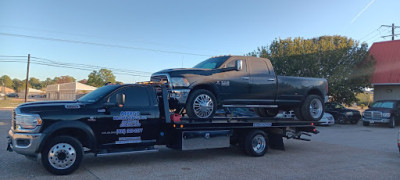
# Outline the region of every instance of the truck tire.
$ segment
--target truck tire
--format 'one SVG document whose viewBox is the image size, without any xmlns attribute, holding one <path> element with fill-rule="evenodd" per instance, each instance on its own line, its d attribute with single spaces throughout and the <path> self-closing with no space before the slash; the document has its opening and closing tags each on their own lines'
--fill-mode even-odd
<svg viewBox="0 0 400 180">
<path fill-rule="evenodd" d="M 301 117 L 302 120 L 313 121 L 319 121 L 322 117 L 324 113 L 324 110 L 323 101 L 321 97 L 317 95 L 308 95 L 303 103 L 300 108 L 302 119 Z"/>
<path fill-rule="evenodd" d="M 210 91 L 203 89 L 199 89 L 197 90 L 196 90 L 190 94 L 187 102 L 186 109 L 187 115 L 191 118 L 199 119 L 208 118 L 212 118 L 216 112 L 217 104 L 215 96 Z"/>
<path fill-rule="evenodd" d="M 255 157 L 262 156 L 267 152 L 268 148 L 268 142 L 267 135 L 264 131 L 258 130 L 253 130 L 248 133 L 245 139 L 244 146 L 244 148 L 247 154 L 251 156 L 257 156 Z"/>
<path fill-rule="evenodd" d="M 392 116 L 388 125 L 389 125 L 390 128 L 395 128 L 396 124 L 394 116 Z"/>
<path fill-rule="evenodd" d="M 275 117 L 279 112 L 279 110 L 278 109 L 268 108 L 255 108 L 255 111 L 258 116 L 263 117 Z"/>
<path fill-rule="evenodd" d="M 71 173 L 75 171 L 79 166 L 82 160 L 83 156 L 83 151 L 82 144 L 76 139 L 72 137 L 68 136 L 57 136 L 49 141 L 42 150 L 41 155 L 41 161 L 46 170 L 47 170 L 51 173 L 58 175 L 66 175 Z"/>
</svg>

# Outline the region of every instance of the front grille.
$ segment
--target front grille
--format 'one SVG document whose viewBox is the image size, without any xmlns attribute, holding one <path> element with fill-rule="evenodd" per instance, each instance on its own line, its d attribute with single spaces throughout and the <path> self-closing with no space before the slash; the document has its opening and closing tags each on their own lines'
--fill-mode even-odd
<svg viewBox="0 0 400 180">
<path fill-rule="evenodd" d="M 364 111 L 364 116 L 365 118 L 380 119 L 382 118 L 382 112 L 374 111 L 366 111 L 365 113 Z"/>
<path fill-rule="evenodd" d="M 151 81 L 157 82 L 161 82 L 168 83 L 168 77 L 165 75 L 156 75 L 151 77 Z"/>
<path fill-rule="evenodd" d="M 11 126 L 14 131 L 16 128 L 16 113 L 14 109 L 12 112 L 12 117 Z"/>
</svg>

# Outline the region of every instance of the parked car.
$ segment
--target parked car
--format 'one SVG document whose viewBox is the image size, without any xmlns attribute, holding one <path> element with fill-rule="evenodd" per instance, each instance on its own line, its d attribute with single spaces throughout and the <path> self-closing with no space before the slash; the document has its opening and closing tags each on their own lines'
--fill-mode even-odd
<svg viewBox="0 0 400 180">
<path fill-rule="evenodd" d="M 322 117 L 324 110 L 323 102 L 327 102 L 328 84 L 326 79 L 320 78 L 297 77 L 285 76 L 277 76 L 274 71 L 272 64 L 268 59 L 249 56 L 221 56 L 210 58 L 191 68 L 168 69 L 157 72 L 152 75 L 150 80 L 156 82 L 163 82 L 168 84 L 170 95 L 171 106 L 179 112 L 184 112 L 180 109 L 185 109 L 188 116 L 192 118 L 209 118 L 213 116 L 218 108 L 225 107 L 253 107 L 258 115 L 264 117 L 273 117 L 277 115 L 280 110 L 286 110 L 295 109 L 296 115 L 301 120 L 317 121 Z"/>
<path fill-rule="evenodd" d="M 316 125 L 333 125 L 335 124 L 335 120 L 333 116 L 331 115 L 333 114 L 327 113 L 325 112 L 322 118 L 317 122 L 320 122 Z"/>
<path fill-rule="evenodd" d="M 368 109 L 363 113 L 363 126 L 367 126 L 371 124 L 387 124 L 389 127 L 394 128 L 399 121 L 400 115 L 400 100 L 384 100 L 380 101 L 377 101 L 370 105 Z"/>
<path fill-rule="evenodd" d="M 327 102 L 329 103 L 325 103 L 325 112 L 331 113 L 334 118 L 336 123 L 341 124 L 343 124 L 349 122 L 352 124 L 357 124 L 357 123 L 361 118 L 361 116 L 360 111 L 346 108 L 341 104 L 336 102 Z"/>
<path fill-rule="evenodd" d="M 18 98 L 19 97 L 18 93 L 8 93 L 7 96 L 8 97 Z"/>
</svg>

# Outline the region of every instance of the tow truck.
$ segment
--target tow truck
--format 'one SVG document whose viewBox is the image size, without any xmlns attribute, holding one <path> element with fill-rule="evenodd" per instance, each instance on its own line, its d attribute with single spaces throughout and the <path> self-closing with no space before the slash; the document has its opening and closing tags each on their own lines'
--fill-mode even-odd
<svg viewBox="0 0 400 180">
<path fill-rule="evenodd" d="M 148 152 L 158 152 L 157 148 L 161 146 L 183 151 L 216 148 L 226 148 L 232 146 L 238 146 L 247 154 L 251 156 L 263 156 L 269 148 L 284 150 L 283 138 L 310 141 L 302 136 L 318 133 L 312 121 L 301 121 L 293 119 L 283 119 L 268 117 L 217 117 L 206 119 L 194 119 L 180 116 L 170 109 L 168 88 L 162 83 L 141 83 L 139 84 L 117 85 L 109 85 L 99 88 L 75 101 L 55 101 L 26 103 L 19 106 L 14 110 L 12 120 L 7 150 L 21 154 L 31 159 L 39 160 L 46 170 L 57 175 L 67 175 L 78 169 L 84 154 L 91 153 L 97 156 L 101 156 Z"/>
</svg>

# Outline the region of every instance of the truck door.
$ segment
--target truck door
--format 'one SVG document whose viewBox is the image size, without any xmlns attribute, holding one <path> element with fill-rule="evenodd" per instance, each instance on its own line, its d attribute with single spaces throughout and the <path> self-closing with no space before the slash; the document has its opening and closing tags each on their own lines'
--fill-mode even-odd
<svg viewBox="0 0 400 180">
<path fill-rule="evenodd" d="M 247 101 L 249 97 L 249 83 L 250 79 L 246 61 L 245 59 L 231 59 L 226 62 L 223 68 L 234 68 L 237 60 L 242 60 L 242 69 L 239 71 L 234 70 L 228 71 L 224 71 L 218 74 L 217 80 L 217 85 L 220 91 L 220 96 L 223 100 L 225 104 L 233 104 Z"/>
<path fill-rule="evenodd" d="M 140 146 L 144 144 L 151 145 L 155 143 L 159 133 L 161 123 L 157 102 L 151 100 L 156 98 L 151 98 L 154 92 L 149 91 L 153 88 L 142 86 L 128 86 L 120 89 L 113 93 L 107 98 L 107 104 L 111 104 L 116 103 L 117 96 L 122 96 L 125 100 L 124 105 L 117 105 L 104 109 L 104 116 L 100 120 L 98 135 L 99 144 L 106 146 Z"/>
<path fill-rule="evenodd" d="M 260 104 L 273 104 L 275 99 L 276 93 L 277 84 L 275 74 L 273 73 L 272 66 L 270 63 L 258 58 L 249 58 L 248 63 L 249 68 L 250 72 L 250 93 L 251 99 L 260 102 Z"/>
</svg>

